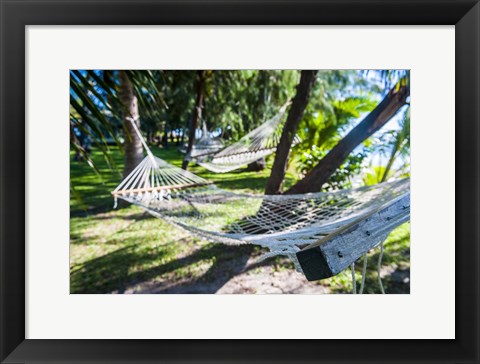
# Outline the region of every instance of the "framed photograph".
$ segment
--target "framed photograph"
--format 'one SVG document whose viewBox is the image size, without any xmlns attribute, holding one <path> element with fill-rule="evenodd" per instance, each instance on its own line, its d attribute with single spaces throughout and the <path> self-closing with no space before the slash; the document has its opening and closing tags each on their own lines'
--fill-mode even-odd
<svg viewBox="0 0 480 364">
<path fill-rule="evenodd" d="M 315 1 L 297 2 L 273 1 L 98 1 L 29 2 L 1 0 L 1 43 L 0 275 L 0 359 L 2 363 L 51 362 L 326 362 L 425 362 L 478 363 L 479 298 L 478 173 L 479 155 L 480 5 L 475 1 Z"/>
</svg>

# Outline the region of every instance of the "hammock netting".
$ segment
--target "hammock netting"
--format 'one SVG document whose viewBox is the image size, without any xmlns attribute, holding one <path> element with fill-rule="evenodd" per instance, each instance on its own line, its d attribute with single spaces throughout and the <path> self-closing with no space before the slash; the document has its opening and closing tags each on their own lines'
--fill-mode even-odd
<svg viewBox="0 0 480 364">
<path fill-rule="evenodd" d="M 190 153 L 189 158 L 191 159 L 202 158 L 216 153 L 224 148 L 223 142 L 218 138 L 213 138 L 208 131 L 204 123 L 202 130 L 202 134 L 200 138 L 195 142 Z M 186 154 L 187 148 L 187 143 L 178 149 L 181 153 Z"/>
<path fill-rule="evenodd" d="M 137 167 L 112 193 L 115 199 L 120 198 L 143 208 L 151 214 L 210 241 L 227 244 L 253 244 L 269 249 L 264 258 L 276 255 L 285 255 L 291 258 L 297 269 L 302 271 L 295 254 L 306 246 L 334 233 L 340 229 L 381 209 L 409 194 L 409 180 L 407 179 L 360 188 L 333 192 L 292 195 L 261 195 L 231 192 L 219 188 L 210 182 L 192 173 L 176 167 L 156 157 L 147 149 L 148 155 Z M 374 236 L 381 236 L 380 243 L 391 230 L 405 220 L 406 216 L 400 216 L 401 221 L 392 221 L 390 226 L 378 227 L 383 232 Z"/>
<path fill-rule="evenodd" d="M 281 136 L 282 130 L 281 126 L 283 121 L 288 103 L 280 109 L 279 113 L 250 132 L 233 144 L 215 154 L 209 153 L 199 154 L 195 155 L 192 153 L 191 157 L 196 163 L 213 172 L 218 173 L 223 173 L 235 170 L 267 156 L 275 152 Z M 295 144 L 300 141 L 297 135 L 292 143 Z"/>
</svg>

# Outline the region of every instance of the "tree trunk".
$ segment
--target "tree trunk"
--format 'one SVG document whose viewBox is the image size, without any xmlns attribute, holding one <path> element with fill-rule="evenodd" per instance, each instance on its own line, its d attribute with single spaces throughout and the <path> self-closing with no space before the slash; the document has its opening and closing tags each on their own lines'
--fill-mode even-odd
<svg viewBox="0 0 480 364">
<path fill-rule="evenodd" d="M 186 129 L 185 127 L 181 129 L 182 131 L 181 142 L 182 148 L 185 142 L 185 135 Z"/>
<path fill-rule="evenodd" d="M 341 165 L 352 151 L 365 140 L 376 132 L 392 118 L 402 106 L 406 105 L 406 100 L 409 95 L 409 89 L 408 85 L 402 85 L 400 86 L 395 86 L 373 111 L 343 138 L 314 168 L 300 181 L 288 190 L 285 194 L 292 194 L 314 192 L 318 192 L 322 186 Z"/>
<path fill-rule="evenodd" d="M 162 144 L 165 149 L 168 149 L 168 129 L 165 129 L 164 134 L 162 136 Z"/>
<path fill-rule="evenodd" d="M 276 150 L 275 158 L 270 177 L 267 182 L 265 193 L 270 195 L 280 193 L 282 184 L 284 179 L 288 162 L 290 149 L 299 124 L 303 116 L 306 107 L 308 103 L 312 87 L 314 83 L 317 72 L 311 70 L 305 71 L 305 70 L 301 72 L 300 82 L 297 86 L 297 90 L 287 117 L 285 125 L 283 129 L 279 144 Z"/>
<path fill-rule="evenodd" d="M 182 165 L 182 169 L 187 170 L 191 152 L 192 150 L 195 137 L 195 132 L 198 125 L 198 121 L 201 117 L 203 102 L 204 95 L 205 75 L 205 71 L 197 71 L 197 92 L 194 110 L 189 130 L 189 134 L 188 143 L 185 156 Z"/>
<path fill-rule="evenodd" d="M 380 182 L 384 182 L 387 180 L 388 176 L 388 175 L 395 160 L 397 152 L 398 152 L 397 147 L 395 146 L 392 151 L 389 158 L 388 162 L 386 166 L 382 177 Z"/>
<path fill-rule="evenodd" d="M 132 120 L 140 130 L 140 123 L 137 98 L 134 93 L 133 87 L 127 75 L 124 71 L 119 71 L 120 79 L 120 98 L 125 108 L 123 115 L 123 121 L 126 132 L 124 145 L 125 153 L 124 160 L 125 164 L 124 169 L 124 178 L 143 160 L 143 153 L 142 144 L 140 138 L 137 134 L 132 124 Z"/>
</svg>

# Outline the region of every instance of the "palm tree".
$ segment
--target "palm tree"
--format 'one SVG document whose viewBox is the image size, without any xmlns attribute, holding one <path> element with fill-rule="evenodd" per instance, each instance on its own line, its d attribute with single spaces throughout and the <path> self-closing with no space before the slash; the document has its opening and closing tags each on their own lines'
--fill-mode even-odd
<svg viewBox="0 0 480 364">
<path fill-rule="evenodd" d="M 206 75 L 204 70 L 199 70 L 197 73 L 197 82 L 196 99 L 194 107 L 193 115 L 189 129 L 189 134 L 188 143 L 185 156 L 182 165 L 182 169 L 187 170 L 192 149 L 195 138 L 195 133 L 198 126 L 198 122 L 202 117 L 202 110 L 204 101 L 205 85 L 205 77 Z"/>
<path fill-rule="evenodd" d="M 111 137 L 117 146 L 124 151 L 125 166 L 123 175 L 127 175 L 137 164 L 143 156 L 141 141 L 134 128 L 132 122 L 140 129 L 140 116 L 155 120 L 165 105 L 157 87 L 157 81 L 161 78 L 156 71 L 115 71 L 73 70 L 70 74 L 70 125 L 73 136 L 75 130 L 90 138 L 95 146 L 100 149 L 110 167 L 116 169 L 107 141 Z M 78 138 L 71 137 L 71 145 L 74 150 L 85 158 L 92 167 L 99 172 Z M 119 137 L 123 134 L 124 143 L 123 145 Z"/>
<path fill-rule="evenodd" d="M 302 71 L 299 83 L 297 87 L 297 92 L 292 102 L 282 134 L 276 152 L 271 174 L 267 182 L 265 194 L 276 194 L 280 193 L 281 186 L 285 176 L 290 150 L 299 124 L 303 116 L 304 112 L 309 100 L 311 91 L 316 78 L 317 71 L 307 70 Z"/>
<path fill-rule="evenodd" d="M 140 130 L 140 119 L 138 107 L 138 99 L 134 92 L 133 86 L 125 71 L 119 71 L 119 96 L 123 106 L 123 124 L 127 132 L 124 144 L 124 149 L 125 153 L 124 158 L 125 163 L 124 172 L 124 177 L 128 176 L 133 169 L 140 163 L 143 158 L 143 149 L 140 137 L 137 133 L 137 130 Z"/>
<path fill-rule="evenodd" d="M 408 108 L 405 113 L 404 117 L 400 122 L 400 129 L 394 133 L 393 141 L 391 143 L 391 150 L 389 158 L 381 179 L 381 182 L 385 182 L 389 176 L 392 167 L 395 161 L 398 156 L 408 156 L 410 153 L 410 108 Z"/>
<path fill-rule="evenodd" d="M 407 100 L 409 96 L 409 88 L 408 79 L 404 78 L 392 88 L 386 96 L 370 114 L 366 117 L 341 140 L 329 152 L 303 179 L 298 182 L 285 193 L 290 194 L 314 192 L 319 191 L 323 185 L 328 179 L 342 164 L 354 149 L 388 122 L 398 111 L 402 107 L 407 104 Z"/>
</svg>

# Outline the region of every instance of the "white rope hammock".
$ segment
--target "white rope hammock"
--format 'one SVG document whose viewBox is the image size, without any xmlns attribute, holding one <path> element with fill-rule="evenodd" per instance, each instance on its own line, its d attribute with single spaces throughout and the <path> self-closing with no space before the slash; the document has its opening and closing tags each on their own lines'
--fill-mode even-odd
<svg viewBox="0 0 480 364">
<path fill-rule="evenodd" d="M 255 244 L 271 250 L 264 256 L 284 255 L 289 256 L 300 270 L 295 254 L 304 246 L 311 244 L 353 222 L 391 204 L 399 198 L 409 194 L 409 179 L 355 189 L 324 193 L 315 193 L 296 195 L 259 195 L 229 192 L 218 188 L 210 182 L 192 173 L 171 165 L 150 153 L 120 184 L 112 193 L 115 199 L 119 198 L 141 207 L 150 213 L 203 238 L 216 242 L 227 244 Z"/>
<path fill-rule="evenodd" d="M 349 231 L 353 225 L 360 221 L 367 227 L 371 248 L 382 243 L 392 230 L 409 219 L 409 179 L 406 179 L 348 190 L 291 195 L 261 195 L 241 193 L 235 193 L 218 188 L 212 183 L 192 173 L 172 165 L 152 154 L 136 125 L 132 122 L 148 155 L 119 185 L 112 193 L 116 203 L 119 198 L 141 207 L 153 215 L 210 241 L 231 245 L 246 244 L 254 244 L 270 250 L 263 255 L 263 259 L 278 255 L 288 256 L 293 262 L 297 270 L 303 272 L 296 254 L 306 247 L 326 242 L 325 246 L 341 234 Z M 381 214 L 400 203 L 404 205 L 398 213 L 389 213 L 388 218 Z M 367 250 L 358 255 L 355 260 L 366 254 Z"/>
<path fill-rule="evenodd" d="M 269 155 L 275 152 L 281 136 L 282 128 L 279 127 L 282 122 L 289 103 L 286 103 L 274 117 L 265 122 L 233 144 L 213 155 L 207 154 L 194 156 L 192 153 L 191 157 L 196 163 L 213 172 L 218 173 L 223 173 L 228 172 L 249 164 Z M 293 144 L 297 144 L 300 140 L 296 135 Z"/>
<path fill-rule="evenodd" d="M 216 153 L 224 148 L 223 142 L 218 138 L 212 138 L 208 130 L 204 121 L 202 128 L 202 133 L 200 138 L 193 144 L 192 149 L 189 156 L 190 159 L 204 158 L 211 155 Z M 181 153 L 186 154 L 187 148 L 187 143 L 178 149 Z"/>
</svg>

